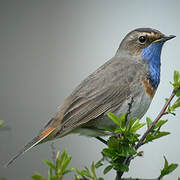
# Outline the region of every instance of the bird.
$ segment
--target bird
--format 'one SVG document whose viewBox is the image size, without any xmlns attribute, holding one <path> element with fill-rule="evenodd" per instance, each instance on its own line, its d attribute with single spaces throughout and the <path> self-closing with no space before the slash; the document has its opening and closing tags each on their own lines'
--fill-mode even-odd
<svg viewBox="0 0 180 180">
<path fill-rule="evenodd" d="M 128 33 L 121 42 L 114 56 L 104 64 L 83 80 L 65 100 L 63 104 L 59 107 L 57 112 L 44 127 L 40 130 L 39 134 L 28 143 L 14 156 L 7 162 L 6 167 L 13 163 L 18 157 L 37 145 L 54 139 L 61 138 L 71 133 L 78 133 L 81 135 L 92 137 L 98 137 L 107 135 L 107 132 L 103 129 L 116 126 L 109 118 L 107 114 L 110 112 L 119 117 L 128 111 L 129 105 L 131 103 L 131 109 L 128 117 L 135 117 L 141 119 L 147 111 L 151 103 L 160 82 L 161 53 L 164 43 L 169 40 L 174 38 L 176 36 L 172 35 L 166 36 L 158 30 L 151 28 L 137 28 Z"/>
</svg>

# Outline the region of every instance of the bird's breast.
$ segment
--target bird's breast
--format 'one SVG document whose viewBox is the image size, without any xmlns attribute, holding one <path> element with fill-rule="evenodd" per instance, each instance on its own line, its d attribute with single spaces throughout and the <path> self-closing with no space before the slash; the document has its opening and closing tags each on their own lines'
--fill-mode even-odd
<svg viewBox="0 0 180 180">
<path fill-rule="evenodd" d="M 152 99 L 153 98 L 156 91 L 156 89 L 154 89 L 151 83 L 148 78 L 144 77 L 142 77 L 141 80 L 142 84 L 143 84 L 145 89 L 145 93 Z"/>
</svg>

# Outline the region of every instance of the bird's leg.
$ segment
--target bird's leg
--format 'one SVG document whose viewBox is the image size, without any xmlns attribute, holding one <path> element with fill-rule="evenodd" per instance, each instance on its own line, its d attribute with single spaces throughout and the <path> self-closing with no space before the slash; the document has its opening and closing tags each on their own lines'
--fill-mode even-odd
<svg viewBox="0 0 180 180">
<path fill-rule="evenodd" d="M 102 138 L 98 136 L 95 138 L 97 139 L 106 145 L 107 145 L 107 141 Z"/>
</svg>

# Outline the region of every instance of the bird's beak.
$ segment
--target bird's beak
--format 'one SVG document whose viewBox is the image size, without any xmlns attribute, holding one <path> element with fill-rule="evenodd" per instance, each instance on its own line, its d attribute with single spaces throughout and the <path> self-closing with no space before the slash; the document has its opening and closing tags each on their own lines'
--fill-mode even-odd
<svg viewBox="0 0 180 180">
<path fill-rule="evenodd" d="M 165 36 L 162 38 L 161 39 L 162 42 L 165 42 L 176 37 L 175 35 L 168 35 L 170 36 Z"/>
<path fill-rule="evenodd" d="M 152 42 L 154 43 L 159 42 L 163 42 L 163 43 L 167 41 L 176 37 L 175 35 L 171 35 L 167 36 L 164 36 L 161 38 L 154 41 Z"/>
</svg>

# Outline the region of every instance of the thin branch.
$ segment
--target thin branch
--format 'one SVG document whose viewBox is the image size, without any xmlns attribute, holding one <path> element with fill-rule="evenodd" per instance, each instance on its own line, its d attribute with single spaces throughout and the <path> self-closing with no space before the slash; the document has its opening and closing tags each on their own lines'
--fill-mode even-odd
<svg viewBox="0 0 180 180">
<path fill-rule="evenodd" d="M 51 145 L 52 155 L 52 159 L 55 165 L 56 165 L 56 154 L 54 144 L 52 141 Z"/>
<path fill-rule="evenodd" d="M 128 104 L 128 108 L 125 119 L 126 125 L 130 124 L 129 123 L 128 116 L 130 115 L 131 111 L 132 105 L 134 101 L 133 97 L 132 97 L 130 102 Z"/>
<path fill-rule="evenodd" d="M 96 138 L 97 139 L 106 145 L 107 145 L 107 141 L 102 138 L 98 136 L 94 138 Z"/>
<path fill-rule="evenodd" d="M 145 141 L 147 135 L 148 135 L 155 125 L 160 119 L 164 114 L 165 113 L 168 106 L 176 94 L 177 91 L 173 91 L 171 95 L 167 101 L 166 102 L 162 109 L 156 118 L 152 123 L 150 126 L 141 138 L 140 140 L 135 147 L 136 151 L 144 142 L 144 139 Z"/>
</svg>

